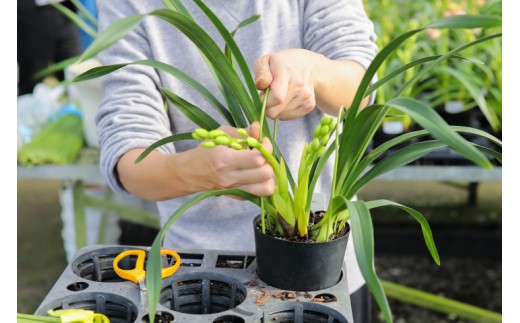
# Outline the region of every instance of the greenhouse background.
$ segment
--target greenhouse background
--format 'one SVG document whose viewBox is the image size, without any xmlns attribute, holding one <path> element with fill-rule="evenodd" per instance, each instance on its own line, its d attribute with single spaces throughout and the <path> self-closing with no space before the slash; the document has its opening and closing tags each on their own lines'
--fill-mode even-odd
<svg viewBox="0 0 520 323">
<path fill-rule="evenodd" d="M 81 248 L 98 245 L 151 246 L 160 228 L 158 212 L 154 203 L 117 194 L 109 189 L 99 169 L 99 149 L 94 121 L 94 114 L 103 97 L 100 79 L 74 83 L 67 82 L 90 69 L 102 65 L 96 58 L 80 63 L 67 62 L 59 68 L 49 63 L 50 69 L 41 71 L 39 81 L 31 94 L 17 94 L 17 314 L 34 314 Z M 502 161 L 487 153 L 493 169 L 486 171 L 447 147 L 434 151 L 377 178 L 363 187 L 357 197 L 364 200 L 387 199 L 412 207 L 424 215 L 432 230 L 442 264 L 438 267 L 430 256 L 416 221 L 398 210 L 375 210 L 373 214 L 375 269 L 383 284 L 395 322 L 501 322 L 506 303 L 503 280 L 503 208 Z M 438 64 L 401 94 L 428 103 L 449 125 L 476 128 L 502 140 L 503 121 L 502 116 L 502 40 L 500 36 L 460 51 Z M 362 0 L 367 14 L 374 24 L 378 47 L 383 48 L 399 35 L 446 17 L 461 15 L 503 16 L 502 1 L 476 0 L 410 1 Z M 502 32 L 502 25 L 489 28 L 451 29 L 429 28 L 412 36 L 384 61 L 377 72 L 378 80 L 417 59 L 445 54 L 464 44 Z M 95 1 L 70 0 L 70 13 L 58 3 L 52 8 L 74 22 L 80 36 L 81 54 L 96 38 L 97 9 Z M 372 152 L 380 145 L 393 139 L 422 129 L 410 116 L 392 108 L 376 132 L 367 151 Z M 377 89 L 375 103 L 383 105 L 405 84 L 421 72 L 422 64 L 405 70 Z M 491 139 L 468 133 L 462 136 L 474 144 L 502 154 L 502 145 Z M 386 322 L 377 303 L 372 299 L 372 323 Z M 377 158 L 376 162 L 396 153 L 402 146 L 396 145 Z M 55 77 L 64 68 L 64 83 Z M 245 322 L 236 318 L 214 322 Z M 414 139 L 413 143 L 430 140 L 426 137 Z"/>
</svg>

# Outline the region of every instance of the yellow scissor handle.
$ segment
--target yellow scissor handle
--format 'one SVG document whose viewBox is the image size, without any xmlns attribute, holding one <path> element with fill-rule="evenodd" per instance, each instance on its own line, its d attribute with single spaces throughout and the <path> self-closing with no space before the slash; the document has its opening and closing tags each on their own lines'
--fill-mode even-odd
<svg viewBox="0 0 520 323">
<path fill-rule="evenodd" d="M 181 259 L 177 252 L 173 250 L 169 249 L 162 249 L 160 254 L 163 255 L 168 255 L 172 256 L 175 260 L 175 263 L 171 266 L 164 268 L 162 268 L 161 273 L 161 277 L 164 278 L 168 277 L 172 275 L 177 271 L 181 264 Z"/>
<path fill-rule="evenodd" d="M 145 250 L 139 249 L 130 249 L 122 252 L 116 256 L 113 262 L 113 267 L 117 275 L 122 278 L 138 283 L 145 278 L 146 274 L 144 267 L 144 263 L 146 256 Z M 169 255 L 175 258 L 175 262 L 172 266 L 165 268 L 161 269 L 161 274 L 162 278 L 164 278 L 172 275 L 176 272 L 179 267 L 181 263 L 181 259 L 179 255 L 174 251 L 169 249 L 162 249 L 160 253 L 162 255 Z M 121 269 L 119 266 L 119 261 L 128 256 L 137 256 L 135 267 L 132 269 Z"/>
</svg>

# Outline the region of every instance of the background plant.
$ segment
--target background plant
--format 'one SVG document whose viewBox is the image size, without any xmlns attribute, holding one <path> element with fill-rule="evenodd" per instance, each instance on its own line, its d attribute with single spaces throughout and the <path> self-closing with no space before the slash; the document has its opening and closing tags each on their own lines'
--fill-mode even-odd
<svg viewBox="0 0 520 323">
<path fill-rule="evenodd" d="M 431 107 L 443 111 L 445 102 L 457 100 L 462 102 L 459 113 L 474 108 L 480 109 L 490 130 L 498 134 L 501 129 L 502 102 L 501 95 L 501 73 L 502 68 L 501 49 L 501 37 L 490 41 L 483 45 L 472 47 L 460 52 L 462 56 L 472 58 L 473 62 L 464 60 L 455 59 L 440 63 L 437 67 L 431 70 L 428 76 L 416 83 L 414 87 L 407 89 L 406 96 L 427 101 Z M 450 15 L 472 14 L 493 15 L 501 16 L 501 0 L 488 1 L 482 0 L 400 1 L 398 6 L 389 1 L 363 0 L 368 15 L 374 23 L 378 38 L 377 43 L 381 48 L 387 45 L 389 41 L 407 30 Z M 445 53 L 462 43 L 470 42 L 487 35 L 499 32 L 502 26 L 498 25 L 487 29 L 472 28 L 460 30 L 446 29 L 428 29 L 425 33 L 419 34 L 404 42 L 400 49 L 396 50 L 380 68 L 378 75 L 383 75 L 408 61 L 427 56 Z M 381 104 L 389 99 L 400 84 L 409 80 L 411 76 L 419 70 L 415 67 L 378 89 L 377 102 Z M 392 120 L 402 120 L 406 131 L 413 123 L 409 115 L 401 114 L 395 115 L 397 111 L 391 111 Z M 474 64 L 475 60 L 482 64 Z"/>
<path fill-rule="evenodd" d="M 455 57 L 459 52 L 481 43 L 501 37 L 501 34 L 493 34 L 459 46 L 441 55 L 426 56 L 408 62 L 383 76 L 375 84 L 369 84 L 385 60 L 408 39 L 422 31 L 430 29 L 440 29 L 479 28 L 499 26 L 502 20 L 495 16 L 452 16 L 400 34 L 381 50 L 367 70 L 351 106 L 339 115 L 337 125 L 343 130 L 334 132 L 335 138 L 319 157 L 302 158 L 306 162 L 312 160 L 312 166 L 301 173 L 308 173 L 308 185 L 299 186 L 305 188 L 300 206 L 309 204 L 317 180 L 326 162 L 335 151 L 336 166 L 331 198 L 323 223 L 340 223 L 350 219 L 356 255 L 362 273 L 386 320 L 391 323 L 392 317 L 384 291 L 374 269 L 374 245 L 370 209 L 386 206 L 398 207 L 416 219 L 420 225 L 428 248 L 435 262 L 440 263 L 429 225 L 421 214 L 406 206 L 388 200 L 364 201 L 352 201 L 353 196 L 367 183 L 381 174 L 411 162 L 436 149 L 450 147 L 478 165 L 488 169 L 492 166 L 482 150 L 500 160 L 500 155 L 488 148 L 469 143 L 459 133 L 470 133 L 487 138 L 501 145 L 499 140 L 488 134 L 477 129 L 450 126 L 428 105 L 416 99 L 403 96 L 406 91 L 423 78 L 439 63 Z M 81 60 L 91 57 L 109 46 L 122 37 L 146 16 L 153 16 L 162 19 L 176 27 L 196 45 L 205 59 L 226 101 L 227 107 L 216 99 L 211 93 L 185 73 L 167 64 L 151 60 L 132 62 L 95 68 L 77 78 L 76 82 L 104 75 L 130 64 L 139 64 L 163 70 L 191 86 L 215 108 L 233 127 L 244 128 L 255 120 L 264 124 L 261 134 L 270 138 L 274 145 L 273 165 L 283 165 L 283 157 L 265 120 L 261 102 L 250 71 L 233 37 L 235 31 L 229 32 L 209 8 L 200 0 L 194 1 L 212 22 L 227 44 L 222 50 L 215 42 L 193 19 L 180 1 L 164 1 L 168 8 L 123 18 L 108 28 L 82 55 Z M 202 192 L 184 203 L 170 218 L 159 232 L 149 253 L 147 283 L 150 313 L 154 313 L 157 305 L 162 281 L 160 273 L 161 262 L 159 252 L 163 238 L 170 226 L 191 206 L 208 197 L 224 195 L 237 195 L 258 205 L 262 205 L 262 199 L 236 189 Z M 391 109 L 408 115 L 424 129 L 403 135 L 384 143 L 368 154 L 367 149 L 376 131 Z M 205 129 L 215 129 L 220 125 L 201 109 L 165 88 L 160 88 L 161 94 L 198 126 Z M 375 104 L 360 110 L 361 101 L 381 86 L 414 67 L 420 67 L 406 83 L 402 84 L 384 104 Z M 393 146 L 427 135 L 434 136 L 433 140 L 412 143 L 397 152 L 375 163 L 376 158 Z M 161 145 L 178 140 L 193 139 L 191 132 L 165 138 L 148 147 L 136 162 L 146 157 L 148 153 Z M 291 173 L 287 170 L 287 190 L 294 192 L 295 201 L 298 187 Z M 264 203 L 268 213 L 277 214 L 275 203 Z M 258 149 L 257 143 L 244 138 L 248 146 Z M 254 16 L 236 26 L 237 28 L 255 20 Z M 279 190 L 285 184 L 280 180 L 277 184 Z M 217 135 L 212 140 L 222 137 Z M 328 215 L 332 222 L 327 222 Z"/>
</svg>

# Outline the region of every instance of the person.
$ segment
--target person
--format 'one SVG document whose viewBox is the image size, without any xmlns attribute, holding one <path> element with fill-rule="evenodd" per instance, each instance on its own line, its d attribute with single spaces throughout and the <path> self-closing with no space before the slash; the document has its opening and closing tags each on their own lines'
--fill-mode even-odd
<svg viewBox="0 0 520 323">
<path fill-rule="evenodd" d="M 243 20 L 255 14 L 261 14 L 260 20 L 239 30 L 235 39 L 255 77 L 255 83 L 260 92 L 270 87 L 266 113 L 270 120 L 281 120 L 278 126 L 277 143 L 291 171 L 295 174 L 304 143 L 312 138 L 314 128 L 325 113 L 335 116 L 342 104 L 348 107 L 366 69 L 377 52 L 373 25 L 364 10 L 361 0 L 224 1 L 208 0 L 207 4 L 231 31 Z M 139 65 L 129 65 L 102 78 L 105 95 L 96 116 L 100 151 L 100 165 L 111 188 L 122 194 L 131 194 L 144 199 L 156 201 L 163 225 L 178 207 L 195 193 L 222 188 L 237 188 L 259 196 L 268 196 L 274 191 L 274 174 L 267 162 L 256 150 L 237 151 L 223 147 L 204 149 L 194 140 L 179 141 L 158 148 L 137 165 L 133 162 L 151 144 L 172 134 L 193 132 L 197 127 L 169 102 L 166 110 L 159 88 L 167 88 L 202 109 L 222 124 L 226 121 L 186 84 L 159 70 Z M 163 247 L 181 249 L 254 251 L 254 238 L 252 220 L 260 211 L 255 204 L 230 197 L 217 197 L 195 204 L 176 221 L 164 239 Z M 104 65 L 152 59 L 173 65 L 188 74 L 217 96 L 220 92 L 198 49 L 179 30 L 157 17 L 147 17 L 125 37 L 98 55 Z M 353 246 L 350 242 L 345 257 L 355 322 L 369 322 L 371 300 L 354 255 Z M 161 0 L 116 2 L 103 0 L 98 11 L 100 33 L 115 21 L 129 15 L 146 13 L 165 6 Z M 185 4 L 202 28 L 223 47 L 223 40 L 196 4 L 190 1 Z M 322 192 L 330 192 L 332 167 L 329 163 L 322 174 L 315 190 Z M 248 128 L 251 135 L 258 135 L 258 123 Z M 261 143 L 268 149 L 272 149 L 272 144 L 266 139 Z M 221 126 L 226 131 L 231 131 L 231 126 Z"/>
<path fill-rule="evenodd" d="M 18 96 L 32 93 L 36 84 L 40 83 L 43 78 L 35 78 L 34 75 L 53 64 L 81 54 L 82 49 L 81 45 L 80 30 L 72 21 L 58 10 L 49 4 L 52 1 L 42 0 L 18 0 L 17 5 L 17 50 L 18 74 Z M 55 0 L 74 12 L 75 7 L 70 0 Z M 64 80 L 64 71 L 57 71 L 56 78 L 60 81 Z"/>
</svg>

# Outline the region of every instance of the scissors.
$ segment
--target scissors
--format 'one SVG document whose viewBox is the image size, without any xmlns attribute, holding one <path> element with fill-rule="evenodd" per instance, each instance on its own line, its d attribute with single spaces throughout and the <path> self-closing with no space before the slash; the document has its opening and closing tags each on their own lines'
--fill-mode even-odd
<svg viewBox="0 0 520 323">
<path fill-rule="evenodd" d="M 117 275 L 122 278 L 139 284 L 139 286 L 141 297 L 141 306 L 146 308 L 146 287 L 145 280 L 146 272 L 144 268 L 144 264 L 147 254 L 145 250 L 139 249 L 131 249 L 119 253 L 115 258 L 113 262 L 113 267 Z M 162 249 L 160 253 L 162 255 L 169 255 L 175 258 L 175 263 L 172 265 L 161 270 L 161 277 L 164 278 L 168 277 L 174 274 L 181 264 L 181 258 L 175 251 L 168 249 Z M 119 262 L 124 258 L 130 256 L 136 256 L 137 258 L 134 269 L 121 269 L 119 266 Z"/>
</svg>

